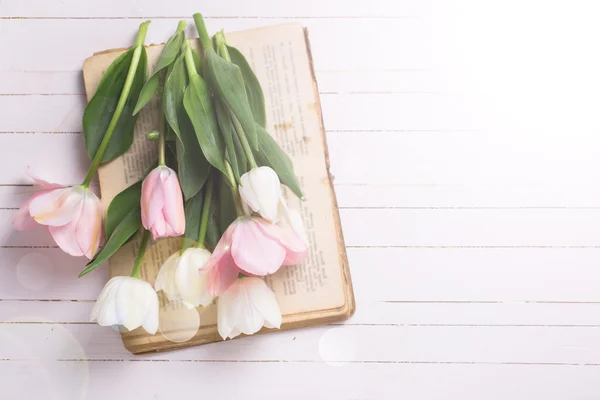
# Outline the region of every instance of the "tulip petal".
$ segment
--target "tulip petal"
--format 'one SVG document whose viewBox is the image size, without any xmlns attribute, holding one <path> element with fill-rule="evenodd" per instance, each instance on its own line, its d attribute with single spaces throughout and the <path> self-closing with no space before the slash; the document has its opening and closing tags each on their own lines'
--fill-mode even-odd
<svg viewBox="0 0 600 400">
<path fill-rule="evenodd" d="M 29 212 L 29 206 L 35 195 L 29 199 L 25 201 L 19 210 L 13 214 L 12 223 L 14 228 L 18 230 L 25 230 L 33 228 L 36 224 L 36 222 L 31 216 Z"/>
<path fill-rule="evenodd" d="M 145 321 L 141 326 L 150 334 L 154 334 L 158 331 L 159 323 L 159 304 L 158 297 L 154 291 L 154 295 L 149 297 L 148 311 L 145 317 Z"/>
<path fill-rule="evenodd" d="M 198 248 L 190 248 L 185 251 L 177 265 L 175 276 L 175 282 L 179 292 L 183 301 L 197 307 L 201 305 L 206 306 L 212 303 L 214 297 L 207 291 L 207 273 L 202 268 L 211 255 L 207 250 Z"/>
<path fill-rule="evenodd" d="M 239 190 L 241 198 L 256 212 L 264 218 L 272 222 L 276 221 L 278 217 L 278 208 L 281 195 L 281 186 L 279 178 L 276 172 L 269 167 L 264 166 L 253 169 L 240 177 L 240 185 Z"/>
<path fill-rule="evenodd" d="M 207 270 L 207 289 L 210 294 L 214 296 L 219 296 L 229 288 L 236 280 L 240 272 L 239 268 L 237 267 L 231 254 L 231 252 L 222 253 L 217 264 Z"/>
<path fill-rule="evenodd" d="M 35 197 L 31 202 L 29 206 L 30 215 L 39 223 L 43 225 L 54 226 L 60 226 L 65 225 L 72 221 L 75 216 L 79 216 L 81 209 L 81 204 L 85 195 L 84 189 L 76 187 L 65 188 L 50 190 Z"/>
<path fill-rule="evenodd" d="M 178 263 L 180 259 L 179 250 L 173 254 L 165 261 L 160 269 L 155 282 L 154 287 L 156 291 L 162 290 L 170 301 L 182 300 L 175 282 L 175 274 Z"/>
<path fill-rule="evenodd" d="M 103 240 L 102 218 L 102 209 L 100 201 L 90 190 L 85 196 L 85 198 L 82 204 L 82 211 L 77 226 L 77 231 L 76 233 L 80 248 L 89 259 L 92 259 L 98 250 Z"/>
<path fill-rule="evenodd" d="M 49 231 L 57 245 L 66 253 L 73 256 L 80 256 L 84 255 L 84 250 L 82 249 L 78 239 L 77 229 L 83 205 L 81 202 L 78 206 L 79 210 L 78 214 L 73 216 L 73 220 L 65 225 L 59 226 L 48 226 Z"/>
<path fill-rule="evenodd" d="M 176 174 L 173 172 L 164 182 L 164 215 L 167 223 L 171 229 L 170 236 L 181 236 L 185 231 L 185 219 L 182 193 L 180 185 Z"/>
<path fill-rule="evenodd" d="M 45 189 L 51 190 L 53 189 L 64 188 L 65 186 L 49 182 L 42 179 L 38 177 L 32 173 L 29 167 L 27 168 L 26 169 L 26 173 L 29 177 L 35 181 L 35 183 Z"/>
<path fill-rule="evenodd" d="M 160 232 L 164 232 L 167 228 L 164 228 L 165 222 L 163 217 L 162 212 L 164 205 L 164 194 L 162 186 L 159 182 L 155 182 L 148 201 L 147 217 L 148 225 L 147 229 L 151 227 L 156 223 L 160 223 L 162 224 Z"/>
<path fill-rule="evenodd" d="M 309 241 L 308 238 L 301 213 L 297 209 L 289 208 L 283 199 L 280 203 L 279 213 L 281 217 L 277 224 L 277 225 L 283 229 L 290 229 L 294 231 L 303 241 L 305 246 L 308 246 Z"/>
<path fill-rule="evenodd" d="M 261 329 L 263 325 L 270 328 L 276 328 L 280 327 L 282 318 L 279 306 L 277 302 L 274 294 L 261 278 L 243 278 L 237 280 L 231 287 L 218 298 L 217 302 L 218 330 L 223 339 L 232 338 L 242 333 L 249 335 L 255 333 Z"/>
<path fill-rule="evenodd" d="M 264 326 L 268 328 L 280 328 L 282 321 L 282 317 L 279 305 L 278 304 L 275 295 L 269 286 L 261 279 L 256 278 L 256 279 L 247 278 L 246 289 L 252 298 L 253 307 L 258 310 L 264 319 Z"/>
<path fill-rule="evenodd" d="M 267 222 L 258 218 L 253 218 L 260 227 L 264 234 L 270 238 L 278 242 L 285 250 L 285 257 L 282 263 L 284 265 L 292 265 L 297 264 L 305 260 L 308 255 L 308 248 L 305 241 L 301 238 L 291 226 L 284 228 Z"/>
<path fill-rule="evenodd" d="M 120 282 L 119 277 L 114 277 L 107 283 L 101 292 L 92 310 L 90 320 L 92 322 L 97 321 L 100 326 L 108 326 L 119 325 L 120 323 L 116 308 L 116 303 L 112 301 L 112 299 L 118 290 L 119 282 Z"/>
<path fill-rule="evenodd" d="M 149 222 L 149 211 L 150 201 L 152 197 L 155 184 L 155 178 L 154 171 L 151 171 L 142 182 L 142 189 L 140 202 L 141 210 L 142 223 L 145 229 L 149 230 L 151 225 Z"/>
<path fill-rule="evenodd" d="M 254 218 L 244 218 L 240 219 L 232 235 L 231 253 L 236 265 L 242 270 L 254 275 L 262 276 L 274 273 L 281 267 L 286 255 L 286 249 L 280 242 L 266 235 L 261 227 Z"/>
</svg>

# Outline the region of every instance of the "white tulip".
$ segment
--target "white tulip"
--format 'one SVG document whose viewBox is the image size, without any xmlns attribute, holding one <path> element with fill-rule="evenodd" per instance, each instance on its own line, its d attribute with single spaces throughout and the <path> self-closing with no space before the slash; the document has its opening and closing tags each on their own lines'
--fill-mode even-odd
<svg viewBox="0 0 600 400">
<path fill-rule="evenodd" d="M 246 277 L 241 279 L 237 279 L 217 300 L 218 331 L 223 339 L 233 338 L 242 333 L 249 335 L 257 332 L 264 326 L 268 328 L 279 328 L 282 322 L 282 317 L 280 309 L 274 294 L 262 279 L 255 277 Z"/>
<path fill-rule="evenodd" d="M 92 310 L 91 317 L 92 322 L 96 321 L 100 326 L 122 326 L 130 331 L 142 326 L 149 334 L 154 334 L 158 331 L 159 309 L 158 296 L 150 284 L 142 280 L 128 276 L 116 276 L 108 281 L 99 296 Z"/>
<path fill-rule="evenodd" d="M 211 256 L 211 253 L 205 249 L 197 248 L 187 248 L 181 257 L 177 251 L 167 259 L 161 268 L 155 282 L 155 291 L 163 290 L 170 301 L 182 300 L 188 307 L 206 306 L 212 303 L 213 297 L 207 290 L 207 272 L 200 270 Z"/>
<path fill-rule="evenodd" d="M 241 176 L 239 190 L 244 206 L 250 208 L 267 220 L 274 223 L 278 218 L 279 206 L 282 193 L 280 181 L 276 172 L 270 167 L 264 166 L 252 169 Z"/>
<path fill-rule="evenodd" d="M 289 229 L 293 231 L 303 240 L 305 245 L 308 246 L 309 243 L 304 224 L 302 217 L 299 211 L 288 207 L 283 198 L 282 197 L 280 205 L 279 212 L 280 217 L 277 225 L 284 229 Z"/>
</svg>

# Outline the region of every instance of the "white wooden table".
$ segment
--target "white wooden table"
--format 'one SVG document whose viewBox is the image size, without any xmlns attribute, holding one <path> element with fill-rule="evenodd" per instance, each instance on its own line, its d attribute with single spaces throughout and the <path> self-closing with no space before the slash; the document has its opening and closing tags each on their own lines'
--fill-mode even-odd
<svg viewBox="0 0 600 400">
<path fill-rule="evenodd" d="M 334 399 L 508 399 L 573 400 L 600 399 L 600 8 L 595 1 L 471 0 L 301 0 L 205 1 L 117 0 L 0 0 L 0 299 L 0 399 L 174 399 L 187 398 Z M 358 305 L 357 314 L 344 325 L 277 333 L 153 356 L 133 357 L 124 350 L 117 332 L 88 323 L 92 303 L 109 276 L 105 267 L 78 281 L 83 260 L 64 255 L 41 229 L 23 234 L 10 228 L 11 215 L 32 189 L 22 173 L 27 165 L 55 182 L 80 183 L 87 168 L 80 123 L 85 102 L 80 73 L 82 60 L 99 49 L 129 46 L 141 19 L 153 19 L 147 42 L 162 42 L 173 32 L 178 19 L 199 11 L 207 16 L 209 30 L 234 30 L 298 20 L 309 28 L 339 203 Z"/>
</svg>

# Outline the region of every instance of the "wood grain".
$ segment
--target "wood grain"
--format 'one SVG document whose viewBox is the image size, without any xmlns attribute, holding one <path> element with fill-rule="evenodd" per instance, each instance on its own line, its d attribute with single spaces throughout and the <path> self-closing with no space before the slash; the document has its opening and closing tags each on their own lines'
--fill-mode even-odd
<svg viewBox="0 0 600 400">
<path fill-rule="evenodd" d="M 343 2 L 339 0 L 273 1 L 171 2 L 128 0 L 83 3 L 73 0 L 0 1 L 0 32 L 6 40 L 0 42 L 0 152 L 0 237 L 0 321 L 25 323 L 0 324 L 3 340 L 0 374 L 5 378 L 1 398 L 152 398 L 175 399 L 196 391 L 210 397 L 384 399 L 505 399 L 590 400 L 598 398 L 599 260 L 598 113 L 600 106 L 600 60 L 596 53 L 600 7 L 592 1 L 525 2 L 510 0 L 501 3 L 461 0 Z M 79 137 L 82 106 L 81 60 L 97 50 L 128 45 L 142 19 L 152 18 L 150 39 L 158 43 L 170 35 L 178 19 L 199 10 L 206 13 L 210 30 L 236 30 L 294 20 L 309 26 L 335 184 L 358 305 L 356 315 L 344 326 L 272 334 L 206 348 L 125 360 L 117 333 L 86 323 L 92 303 L 108 276 L 105 268 L 79 281 L 74 277 L 83 263 L 56 250 L 43 231 L 20 235 L 10 231 L 10 215 L 33 188 L 22 172 L 26 164 L 60 183 L 79 183 L 88 164 Z M 341 328 L 339 361 L 354 353 L 354 361 L 340 365 L 323 362 L 329 330 Z M 31 279 L 31 272 L 50 263 L 53 272 L 43 280 Z M 44 261 L 20 263 L 30 253 L 42 254 Z M 8 342 L 21 339 L 29 340 L 11 349 Z M 72 354 L 77 342 L 85 354 Z M 59 361 L 74 355 L 85 359 Z"/>
</svg>

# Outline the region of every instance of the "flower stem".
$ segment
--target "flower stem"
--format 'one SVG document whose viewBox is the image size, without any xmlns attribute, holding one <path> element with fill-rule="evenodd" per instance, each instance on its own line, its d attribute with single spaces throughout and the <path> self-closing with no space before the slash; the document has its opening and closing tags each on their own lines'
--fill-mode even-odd
<svg viewBox="0 0 600 400">
<path fill-rule="evenodd" d="M 252 169 L 258 167 L 248 140 L 239 121 L 235 116 L 231 110 L 229 110 L 230 117 L 232 120 L 235 130 L 236 134 L 239 139 L 245 154 Z"/>
<path fill-rule="evenodd" d="M 88 187 L 96 171 L 102 160 L 118 122 L 130 93 L 133 82 L 135 77 L 142 52 L 146 35 L 150 21 L 146 21 L 140 25 L 134 46 L 135 48 L 125 82 L 118 101 L 117 105 L 106 132 L 94 157 L 84 181 L 81 186 Z"/>
<path fill-rule="evenodd" d="M 211 52 L 215 52 L 212 46 L 212 42 L 206 28 L 202 14 L 197 13 L 193 15 L 194 20 L 201 44 L 204 53 Z"/>
<path fill-rule="evenodd" d="M 133 269 L 130 276 L 135 278 L 139 278 L 140 269 L 148 244 L 150 237 L 150 231 L 144 230 L 141 241 L 135 261 Z"/>
<path fill-rule="evenodd" d="M 243 209 L 241 205 L 239 191 L 232 168 L 228 161 L 225 161 L 225 166 L 227 174 L 226 175 L 229 181 L 231 191 L 234 202 L 236 213 L 238 217 L 244 215 Z"/>
<path fill-rule="evenodd" d="M 206 189 L 204 195 L 204 200 L 199 231 L 197 247 L 204 248 L 204 247 L 210 214 L 211 202 L 213 195 L 213 178 L 209 175 L 206 185 Z"/>
<path fill-rule="evenodd" d="M 164 114 L 161 109 L 159 120 L 159 128 L 158 151 L 158 162 L 159 166 L 166 166 L 166 140 L 165 123 L 165 119 Z"/>
</svg>

